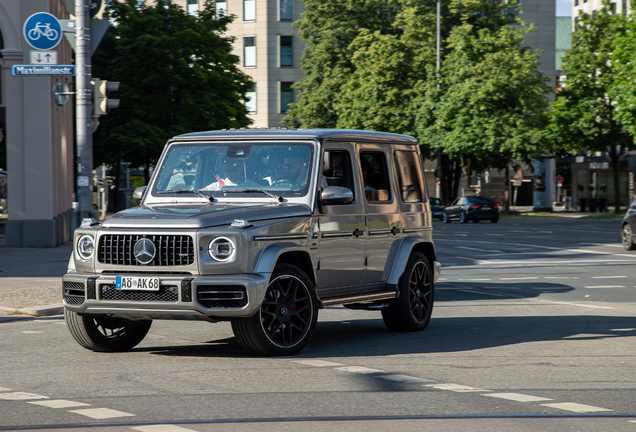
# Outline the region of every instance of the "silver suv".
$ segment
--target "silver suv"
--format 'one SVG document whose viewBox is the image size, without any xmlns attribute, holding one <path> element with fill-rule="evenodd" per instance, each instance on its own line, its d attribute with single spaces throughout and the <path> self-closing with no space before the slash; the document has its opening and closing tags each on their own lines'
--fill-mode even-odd
<svg viewBox="0 0 636 432">
<path fill-rule="evenodd" d="M 292 355 L 306 346 L 315 328 L 319 309 L 339 304 L 354 309 L 378 310 L 391 331 L 417 331 L 426 328 L 433 310 L 434 286 L 441 269 L 432 239 L 432 223 L 417 139 L 408 136 L 364 131 L 323 129 L 319 130 L 236 130 L 193 133 L 178 136 L 168 141 L 147 188 L 139 188 L 133 196 L 141 205 L 115 214 L 101 223 L 86 218 L 74 234 L 74 252 L 62 284 L 67 328 L 79 344 L 94 351 L 124 351 L 136 346 L 145 337 L 154 319 L 230 321 L 238 343 L 247 351 L 261 355 Z"/>
</svg>

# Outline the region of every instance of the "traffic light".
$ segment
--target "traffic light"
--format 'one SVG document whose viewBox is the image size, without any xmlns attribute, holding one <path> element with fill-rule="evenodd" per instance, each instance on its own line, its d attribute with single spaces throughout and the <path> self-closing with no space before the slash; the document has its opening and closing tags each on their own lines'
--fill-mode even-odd
<svg viewBox="0 0 636 432">
<path fill-rule="evenodd" d="M 118 91 L 120 86 L 119 82 L 110 81 L 93 78 L 93 112 L 95 117 L 108 114 L 106 113 L 112 109 L 118 108 L 120 103 L 120 99 L 109 99 L 107 95 L 111 92 Z"/>
</svg>

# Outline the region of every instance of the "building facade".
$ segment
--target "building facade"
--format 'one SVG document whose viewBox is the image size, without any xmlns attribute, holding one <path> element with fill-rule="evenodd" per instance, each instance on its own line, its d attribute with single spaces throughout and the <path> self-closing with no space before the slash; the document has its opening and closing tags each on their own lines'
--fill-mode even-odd
<svg viewBox="0 0 636 432">
<path fill-rule="evenodd" d="M 6 148 L 6 167 L 8 183 L 8 217 L 5 227 L 5 242 L 8 247 L 48 247 L 55 246 L 70 240 L 74 177 L 73 160 L 74 133 L 73 126 L 73 100 L 71 96 L 64 105 L 56 105 L 53 95 L 54 89 L 60 81 L 70 89 L 74 87 L 73 77 L 38 76 L 12 76 L 12 65 L 30 64 L 32 47 L 27 43 L 22 31 L 25 21 L 35 12 L 47 12 L 59 19 L 69 19 L 64 0 L 1 0 L 0 5 L 0 128 Z M 72 64 L 72 51 L 68 42 L 63 38 L 54 49 L 57 53 L 58 64 Z"/>
<path fill-rule="evenodd" d="M 246 103 L 253 123 L 252 127 L 275 127 L 280 125 L 289 104 L 294 101 L 295 95 L 292 85 L 303 77 L 300 62 L 304 46 L 292 24 L 301 18 L 301 13 L 305 11 L 304 1 L 300 0 L 216 0 L 217 14 L 237 16 L 230 25 L 226 34 L 234 38 L 233 52 L 240 60 L 239 68 L 252 78 L 255 84 L 248 96 L 250 100 Z M 204 0 L 172 0 L 172 3 L 183 7 L 188 13 L 195 14 L 203 7 Z"/>
</svg>

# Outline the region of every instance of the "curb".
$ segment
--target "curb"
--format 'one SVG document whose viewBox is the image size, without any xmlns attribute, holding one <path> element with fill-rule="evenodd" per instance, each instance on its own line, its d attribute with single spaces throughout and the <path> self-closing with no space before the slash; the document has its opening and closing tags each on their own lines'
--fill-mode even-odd
<svg viewBox="0 0 636 432">
<path fill-rule="evenodd" d="M 52 304 L 54 305 L 39 306 L 23 308 L 11 308 L 0 306 L 0 312 L 4 312 L 12 314 L 21 315 L 27 315 L 31 317 L 43 317 L 47 316 L 60 315 L 64 313 L 64 309 L 63 304 Z"/>
</svg>

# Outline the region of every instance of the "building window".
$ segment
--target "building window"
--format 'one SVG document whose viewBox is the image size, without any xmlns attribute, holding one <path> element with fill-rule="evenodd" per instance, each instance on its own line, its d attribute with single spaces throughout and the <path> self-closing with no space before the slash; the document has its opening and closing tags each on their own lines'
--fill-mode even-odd
<svg viewBox="0 0 636 432">
<path fill-rule="evenodd" d="M 187 3 L 187 13 L 190 15 L 194 16 L 198 16 L 199 9 L 198 0 L 188 0 Z"/>
<path fill-rule="evenodd" d="M 616 14 L 616 3 L 611 3 L 611 12 L 612 14 Z"/>
<path fill-rule="evenodd" d="M 257 109 L 257 101 L 256 84 L 255 84 L 250 88 L 246 91 L 245 105 L 249 113 L 256 113 Z"/>
<path fill-rule="evenodd" d="M 283 113 L 287 112 L 288 108 L 289 108 L 289 104 L 293 103 L 294 99 L 294 93 L 292 88 L 293 82 L 280 82 L 280 112 Z"/>
<path fill-rule="evenodd" d="M 574 0 L 574 5 L 577 6 L 579 5 L 579 0 Z"/>
<path fill-rule="evenodd" d="M 215 3 L 216 15 L 217 17 L 222 16 L 227 16 L 227 1 L 221 0 L 217 0 Z"/>
<path fill-rule="evenodd" d="M 244 67 L 256 67 L 256 54 L 255 37 L 252 36 L 248 37 L 244 37 Z"/>
<path fill-rule="evenodd" d="M 243 20 L 246 21 L 255 21 L 256 19 L 256 0 L 243 0 Z"/>
<path fill-rule="evenodd" d="M 293 20 L 293 0 L 279 0 L 279 21 L 289 21 Z"/>
<path fill-rule="evenodd" d="M 293 36 L 280 36 L 279 45 L 280 67 L 293 67 Z"/>
<path fill-rule="evenodd" d="M 626 15 L 627 11 L 627 0 L 622 0 L 622 14 L 625 15 Z"/>
</svg>

